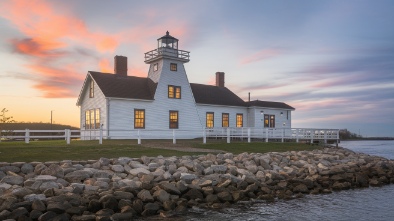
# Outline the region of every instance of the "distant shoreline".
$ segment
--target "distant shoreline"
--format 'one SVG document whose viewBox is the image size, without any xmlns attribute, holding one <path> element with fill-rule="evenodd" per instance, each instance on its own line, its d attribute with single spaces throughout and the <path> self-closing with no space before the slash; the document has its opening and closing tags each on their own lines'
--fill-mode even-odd
<svg viewBox="0 0 394 221">
<path fill-rule="evenodd" d="M 341 139 L 341 141 L 364 141 L 379 140 L 394 140 L 394 137 L 370 137 L 366 138 L 352 139 Z"/>
</svg>

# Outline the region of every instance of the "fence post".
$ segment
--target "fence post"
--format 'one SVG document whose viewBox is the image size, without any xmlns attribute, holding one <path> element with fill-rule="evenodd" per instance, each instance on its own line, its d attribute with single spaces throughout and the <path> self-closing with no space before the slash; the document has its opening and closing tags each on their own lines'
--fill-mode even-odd
<svg viewBox="0 0 394 221">
<path fill-rule="evenodd" d="M 265 142 L 268 142 L 268 128 L 266 128 L 266 138 Z"/>
<path fill-rule="evenodd" d="M 327 144 L 327 130 L 323 130 L 324 132 L 324 144 Z"/>
<path fill-rule="evenodd" d="M 206 144 L 206 130 L 207 129 L 203 128 L 203 144 Z"/>
<path fill-rule="evenodd" d="M 311 130 L 311 144 L 313 144 L 314 138 L 315 130 Z"/>
<path fill-rule="evenodd" d="M 176 140 L 175 131 L 173 128 L 173 144 L 176 144 Z"/>
<path fill-rule="evenodd" d="M 247 131 L 248 135 L 248 143 L 252 142 L 251 141 L 251 130 L 249 127 Z"/>
<path fill-rule="evenodd" d="M 100 134 L 99 139 L 99 144 L 102 144 L 103 138 L 103 129 L 101 125 L 100 127 L 100 132 L 99 136 Z"/>
<path fill-rule="evenodd" d="M 282 144 L 284 141 L 284 134 L 285 130 L 286 129 L 282 128 L 282 135 L 281 140 Z"/>
<path fill-rule="evenodd" d="M 70 144 L 70 139 L 71 141 L 70 137 L 71 133 L 70 134 L 70 129 L 65 129 L 65 135 L 66 143 L 69 144 Z"/>
<path fill-rule="evenodd" d="M 140 130 L 137 130 L 138 142 L 138 144 L 141 144 L 141 141 Z"/>
<path fill-rule="evenodd" d="M 298 144 L 299 140 L 299 129 L 296 129 L 296 141 Z"/>
<path fill-rule="evenodd" d="M 30 137 L 29 129 L 25 129 L 25 143 L 29 143 Z"/>
<path fill-rule="evenodd" d="M 227 143 L 230 143 L 230 128 L 227 128 Z"/>
</svg>

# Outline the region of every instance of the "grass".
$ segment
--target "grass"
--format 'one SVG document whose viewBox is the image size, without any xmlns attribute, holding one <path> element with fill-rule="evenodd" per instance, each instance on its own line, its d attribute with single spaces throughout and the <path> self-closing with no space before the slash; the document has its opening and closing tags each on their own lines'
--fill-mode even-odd
<svg viewBox="0 0 394 221">
<path fill-rule="evenodd" d="M 98 145 L 98 141 L 87 141 L 73 140 L 69 146 L 64 140 L 32 141 L 28 144 L 21 142 L 0 142 L 0 162 L 26 162 L 39 161 L 43 162 L 48 161 L 73 160 L 93 160 L 102 157 L 110 158 L 125 157 L 156 156 L 160 155 L 165 156 L 172 156 L 195 155 L 204 154 L 218 150 L 225 152 L 230 152 L 237 154 L 244 152 L 252 152 L 257 153 L 307 150 L 312 150 L 320 147 L 297 143 L 274 143 L 254 142 L 250 143 L 237 141 L 228 144 L 220 140 L 208 140 L 208 144 L 203 144 L 201 139 L 196 140 L 177 140 L 177 144 L 173 145 L 171 140 L 142 140 L 142 145 L 137 145 L 136 140 L 104 140 L 102 145 Z M 186 151 L 179 151 L 179 149 L 186 149 Z"/>
</svg>

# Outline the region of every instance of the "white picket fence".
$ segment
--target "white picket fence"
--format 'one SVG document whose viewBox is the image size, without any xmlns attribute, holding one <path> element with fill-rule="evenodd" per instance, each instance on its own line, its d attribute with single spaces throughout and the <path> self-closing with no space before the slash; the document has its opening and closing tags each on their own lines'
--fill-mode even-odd
<svg viewBox="0 0 394 221">
<path fill-rule="evenodd" d="M 226 139 L 227 143 L 230 143 L 232 139 L 245 139 L 249 143 L 253 139 L 265 140 L 265 142 L 274 141 L 293 141 L 297 142 L 302 141 L 306 141 L 312 143 L 315 141 L 321 141 L 325 143 L 329 141 L 339 142 L 339 129 L 325 129 L 303 128 L 242 128 L 204 128 L 201 130 L 151 130 L 144 129 L 140 130 L 111 130 L 109 131 L 101 129 L 95 130 L 71 130 L 67 129 L 63 130 L 23 130 L 1 131 L 0 140 L 23 140 L 28 144 L 30 140 L 41 139 L 65 139 L 68 145 L 72 139 L 91 140 L 98 140 L 101 145 L 104 139 L 136 139 L 140 145 L 143 139 L 170 139 L 175 144 L 177 139 L 184 139 L 203 138 L 203 143 L 207 143 L 207 139 Z"/>
</svg>

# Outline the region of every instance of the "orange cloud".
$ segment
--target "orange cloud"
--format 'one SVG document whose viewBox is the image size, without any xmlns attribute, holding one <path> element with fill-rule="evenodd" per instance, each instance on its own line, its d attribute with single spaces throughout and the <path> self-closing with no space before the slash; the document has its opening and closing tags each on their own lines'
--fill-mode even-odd
<svg viewBox="0 0 394 221">
<path fill-rule="evenodd" d="M 113 73 L 113 67 L 111 65 L 110 61 L 107 59 L 101 59 L 99 62 L 99 68 L 101 72 L 109 73 Z"/>
<path fill-rule="evenodd" d="M 280 50 L 274 49 L 264 49 L 247 57 L 241 60 L 241 64 L 246 64 L 255 62 L 266 59 L 274 57 L 280 54 L 281 52 Z"/>
</svg>

